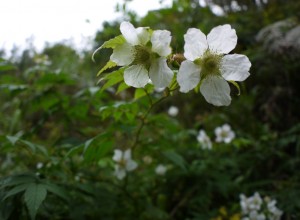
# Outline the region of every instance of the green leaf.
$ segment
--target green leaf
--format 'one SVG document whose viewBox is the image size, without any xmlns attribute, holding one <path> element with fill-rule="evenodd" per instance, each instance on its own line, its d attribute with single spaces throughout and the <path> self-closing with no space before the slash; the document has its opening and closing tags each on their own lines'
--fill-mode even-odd
<svg viewBox="0 0 300 220">
<path fill-rule="evenodd" d="M 131 86 L 129 86 L 124 82 L 123 82 L 119 84 L 116 94 L 117 94 L 125 90 L 130 87 Z"/>
<path fill-rule="evenodd" d="M 114 62 L 110 60 L 106 63 L 106 65 L 97 73 L 97 77 L 98 76 L 106 70 L 116 66 L 118 65 Z"/>
<path fill-rule="evenodd" d="M 18 185 L 13 188 L 7 192 L 4 198 L 2 199 L 4 200 L 11 196 L 12 196 L 19 193 L 23 191 L 26 191 L 24 190 L 28 188 L 27 187 L 32 183 L 23 183 L 25 184 Z"/>
<path fill-rule="evenodd" d="M 16 175 L 8 177 L 5 178 L 0 181 L 0 189 L 7 187 L 28 183 L 30 183 L 36 181 L 36 177 L 32 175 L 28 174 L 23 174 L 21 175 Z"/>
<path fill-rule="evenodd" d="M 7 135 L 6 137 L 10 142 L 12 145 L 15 145 L 18 140 L 19 140 L 19 137 L 15 136 L 11 136 Z"/>
<path fill-rule="evenodd" d="M 167 151 L 163 152 L 163 155 L 171 161 L 178 166 L 183 170 L 186 171 L 186 162 L 183 157 L 174 151 L 172 150 Z"/>
<path fill-rule="evenodd" d="M 134 99 L 136 100 L 147 95 L 146 91 L 142 88 L 138 88 L 135 90 Z"/>
<path fill-rule="evenodd" d="M 98 160 L 105 156 L 110 149 L 111 149 L 113 145 L 113 141 L 111 141 L 111 134 L 109 133 L 104 133 L 86 141 L 84 147 L 84 159 L 88 162 Z"/>
<path fill-rule="evenodd" d="M 113 86 L 122 81 L 123 81 L 123 78 L 124 68 L 122 68 L 118 70 L 108 74 L 100 80 L 107 80 L 107 82 L 102 86 L 100 91 L 102 92 L 103 91 L 108 88 Z"/>
<path fill-rule="evenodd" d="M 58 186 L 54 184 L 49 183 L 45 183 L 47 184 L 44 184 L 44 187 L 50 192 L 66 200 L 67 202 L 69 199 L 69 197 L 66 190 L 61 187 Z"/>
<path fill-rule="evenodd" d="M 29 211 L 31 218 L 32 219 L 34 220 L 36 216 L 38 210 L 42 202 L 43 202 L 47 195 L 47 191 L 44 184 L 32 183 L 28 185 L 28 187 L 25 192 L 24 197 L 25 202 Z"/>
<path fill-rule="evenodd" d="M 238 97 L 241 93 L 240 87 L 239 86 L 237 82 L 233 81 L 230 80 L 229 82 L 233 84 L 238 90 L 238 95 L 237 93 Z"/>
<path fill-rule="evenodd" d="M 123 35 L 120 35 L 116 37 L 105 42 L 104 43 L 104 44 L 95 50 L 92 56 L 92 59 L 95 63 L 94 57 L 97 52 L 104 48 L 110 48 L 114 49 L 116 46 L 121 45 L 126 42 L 125 37 L 124 39 Z"/>
<path fill-rule="evenodd" d="M 21 142 L 27 146 L 34 152 L 36 152 L 36 150 L 39 150 L 41 152 L 46 156 L 48 156 L 48 154 L 47 150 L 44 146 L 36 144 L 33 143 L 25 140 L 21 140 Z"/>
</svg>

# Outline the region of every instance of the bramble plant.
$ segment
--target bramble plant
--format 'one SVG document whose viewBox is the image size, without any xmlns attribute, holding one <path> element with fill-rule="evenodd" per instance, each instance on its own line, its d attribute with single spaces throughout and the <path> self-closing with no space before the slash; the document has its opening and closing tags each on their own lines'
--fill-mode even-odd
<svg viewBox="0 0 300 220">
<path fill-rule="evenodd" d="M 144 121 L 153 106 L 172 94 L 176 90 L 186 93 L 193 89 L 197 92 L 200 91 L 205 98 L 207 102 L 217 106 L 227 106 L 231 103 L 230 88 L 226 81 L 230 82 L 240 90 L 238 84 L 234 81 L 243 81 L 250 75 L 249 71 L 251 66 L 249 59 L 245 55 L 233 54 L 228 54 L 237 45 L 237 38 L 236 31 L 227 24 L 213 28 L 207 37 L 198 29 L 190 27 L 184 37 L 185 42 L 184 49 L 184 54 L 171 54 L 172 50 L 170 46 L 171 40 L 171 33 L 166 30 L 153 30 L 148 27 L 142 27 L 136 28 L 129 22 L 125 21 L 120 24 L 120 30 L 122 34 L 106 42 L 94 52 L 93 57 L 95 53 L 104 48 L 112 48 L 113 52 L 107 64 L 99 71 L 98 76 L 105 71 L 117 66 L 122 67 L 101 78 L 100 81 L 108 80 L 102 87 L 106 89 L 119 83 L 117 91 L 118 92 L 130 87 L 138 88 L 148 96 L 150 101 L 150 108 L 143 118 Z M 128 146 L 125 154 L 127 159 L 121 159 L 121 150 L 115 150 L 114 160 L 118 162 L 116 169 L 116 174 L 119 179 L 123 179 L 126 174 L 125 170 L 130 171 L 135 169 L 137 164 L 131 160 L 131 151 L 136 147 L 140 133 L 144 124 L 142 124 L 135 137 L 136 141 L 132 146 Z M 228 144 L 234 137 L 234 133 L 230 129 L 230 125 L 224 125 L 220 128 L 216 128 L 217 142 L 223 141 Z M 211 143 L 209 138 L 204 131 L 201 130 L 197 138 L 199 142 L 204 143 L 203 148 L 211 149 Z M 155 89 L 164 90 L 166 95 L 153 104 L 151 96 Z M 175 115 L 174 110 L 169 109 L 170 113 Z M 120 170 L 120 162 L 124 168 Z"/>
<path fill-rule="evenodd" d="M 80 53 L 64 43 L 49 45 L 40 53 L 31 48 L 23 52 L 21 58 L 15 55 L 7 59 L 0 58 L 0 220 L 24 219 L 67 220 L 102 219 L 151 220 L 300 220 L 300 176 L 297 170 L 300 166 L 299 83 L 299 19 L 296 15 L 300 7 L 295 1 L 239 1 L 223 0 L 201 1 L 173 0 L 173 7 L 150 11 L 145 17 L 139 18 L 129 11 L 120 21 L 105 22 L 89 46 Z M 215 15 L 213 11 L 216 5 L 223 9 L 224 15 Z M 203 6 L 205 1 L 210 7 Z"/>
</svg>

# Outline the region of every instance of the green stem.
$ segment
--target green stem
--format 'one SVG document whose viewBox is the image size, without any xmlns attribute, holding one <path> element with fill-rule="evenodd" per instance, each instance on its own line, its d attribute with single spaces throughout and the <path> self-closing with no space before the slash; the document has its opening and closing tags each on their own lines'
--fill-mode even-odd
<svg viewBox="0 0 300 220">
<path fill-rule="evenodd" d="M 134 150 L 138 144 L 141 132 L 146 122 L 146 119 L 153 108 L 155 106 L 164 100 L 169 96 L 169 94 L 161 98 L 155 102 L 153 103 L 152 99 L 151 98 L 147 92 L 147 96 L 149 97 L 150 106 L 144 115 L 144 116 L 141 117 L 141 123 L 139 127 L 138 128 L 135 138 L 135 140 L 131 148 L 133 152 Z"/>
</svg>

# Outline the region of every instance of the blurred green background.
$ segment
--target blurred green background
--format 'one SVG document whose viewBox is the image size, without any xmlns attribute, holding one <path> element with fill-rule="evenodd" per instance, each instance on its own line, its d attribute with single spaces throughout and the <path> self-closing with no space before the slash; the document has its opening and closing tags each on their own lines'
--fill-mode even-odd
<svg viewBox="0 0 300 220">
<path fill-rule="evenodd" d="M 239 201 L 239 194 L 251 195 L 255 192 L 277 199 L 277 206 L 284 212 L 282 219 L 291 220 L 300 220 L 300 99 L 300 2 L 292 0 L 207 0 L 205 7 L 195 0 L 173 0 L 172 7 L 151 11 L 145 17 L 137 17 L 136 12 L 127 10 L 125 0 L 122 10 L 124 19 L 133 23 L 135 27 L 148 26 L 154 29 L 165 29 L 171 31 L 173 53 L 183 53 L 183 36 L 190 27 L 200 28 L 206 35 L 215 26 L 228 23 L 237 31 L 238 44 L 233 53 L 246 54 L 251 61 L 250 77 L 240 85 L 242 95 L 232 86 L 232 104 L 227 107 L 216 107 L 206 103 L 201 94 L 192 93 L 184 94 L 177 92 L 154 107 L 146 119 L 142 122 L 141 117 L 149 107 L 148 97 L 137 98 L 132 88 L 117 93 L 114 86 L 102 91 L 96 75 L 109 59 L 112 50 L 105 49 L 96 54 L 94 63 L 91 58 L 93 50 L 77 51 L 71 47 L 60 43 L 46 47 L 40 54 L 29 47 L 19 56 L 13 54 L 4 60 L 5 50 L 0 52 L 0 86 L 0 219 L 154 219 L 204 219 L 241 219 Z M 145 123 L 133 156 L 139 164 L 138 168 L 121 181 L 114 176 L 113 149 L 124 148 L 133 143 L 141 123 Z M 215 128 L 226 123 L 230 124 L 237 136 L 230 144 L 214 143 L 212 150 L 203 150 L 196 137 L 199 130 L 203 128 L 213 141 Z M 95 50 L 106 41 L 120 34 L 119 27 L 121 20 L 103 23 L 103 30 L 97 32 L 92 46 Z M 157 175 L 154 170 L 158 164 L 164 164 L 169 168 L 165 175 Z M 167 112 L 170 106 L 178 106 L 179 114 L 173 118 Z M 224 11 L 220 16 L 211 11 L 218 6 Z M 161 97 L 162 93 L 154 93 L 150 96 L 155 100 Z M 152 163 L 147 163 L 142 159 L 146 156 L 152 157 Z"/>
</svg>

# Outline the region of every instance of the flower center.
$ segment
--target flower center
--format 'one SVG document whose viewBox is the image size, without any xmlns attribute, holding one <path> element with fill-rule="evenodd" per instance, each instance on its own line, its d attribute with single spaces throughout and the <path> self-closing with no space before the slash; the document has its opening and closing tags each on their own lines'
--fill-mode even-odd
<svg viewBox="0 0 300 220">
<path fill-rule="evenodd" d="M 207 50 L 202 57 L 194 61 L 196 65 L 197 64 L 200 65 L 201 69 L 201 78 L 203 79 L 208 76 L 211 75 L 220 75 L 220 71 L 221 61 L 222 56 L 217 54 L 212 53 L 211 51 Z"/>
<path fill-rule="evenodd" d="M 150 67 L 151 60 L 151 56 L 152 56 L 151 52 L 147 47 L 139 45 L 136 45 L 134 48 L 134 59 L 133 64 L 137 65 L 138 64 L 145 65 L 147 69 L 149 67 Z"/>
</svg>

